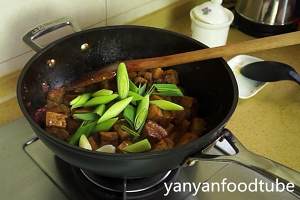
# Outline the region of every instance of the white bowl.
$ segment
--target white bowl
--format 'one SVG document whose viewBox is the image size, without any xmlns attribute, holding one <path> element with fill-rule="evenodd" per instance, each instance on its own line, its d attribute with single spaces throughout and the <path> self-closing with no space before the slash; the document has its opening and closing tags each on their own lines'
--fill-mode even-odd
<svg viewBox="0 0 300 200">
<path fill-rule="evenodd" d="M 264 61 L 261 59 L 256 57 L 245 55 L 239 55 L 234 57 L 227 62 L 230 67 L 232 70 L 237 81 L 239 93 L 239 98 L 243 99 L 247 99 L 252 97 L 260 91 L 265 87 L 267 83 L 266 82 L 262 82 L 256 81 L 249 79 L 241 74 L 240 71 L 242 68 L 248 64 L 260 61 Z"/>
</svg>

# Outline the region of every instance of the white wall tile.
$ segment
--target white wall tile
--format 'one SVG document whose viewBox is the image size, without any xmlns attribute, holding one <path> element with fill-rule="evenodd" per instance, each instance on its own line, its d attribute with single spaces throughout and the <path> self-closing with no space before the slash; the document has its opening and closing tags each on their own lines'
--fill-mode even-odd
<svg viewBox="0 0 300 200">
<path fill-rule="evenodd" d="M 118 15 L 123 14 L 134 8 L 144 5 L 154 0 L 107 0 L 107 17 L 110 18 Z"/>
<path fill-rule="evenodd" d="M 0 77 L 22 68 L 26 62 L 34 53 L 30 48 L 23 43 L 22 38 L 25 33 L 36 25 L 57 19 L 61 17 L 70 16 L 79 23 L 79 25 L 83 28 L 95 27 L 107 25 L 123 24 L 150 13 L 175 2 L 179 0 L 86 0 L 87 1 L 79 0 L 9 0 L 0 0 Z M 70 33 L 70 29 L 64 29 L 55 32 L 46 37 L 42 38 L 41 44 L 46 44 L 51 41 Z M 180 0 L 181 1 L 188 1 L 186 0 Z"/>
<path fill-rule="evenodd" d="M 70 1 L 66 0 L 15 0 L 6 1 L 0 1 L 0 53 L 0 63 L 16 56 L 20 55 L 29 50 L 29 49 L 22 41 L 22 37 L 24 33 L 36 25 L 42 23 L 66 16 L 70 16 L 77 20 L 82 27 L 90 26 L 106 19 L 105 6 L 105 0 L 89 0 L 85 1 L 79 0 L 74 0 Z"/>
<path fill-rule="evenodd" d="M 18 70 L 22 68 L 26 63 L 35 53 L 33 50 L 29 50 L 21 55 L 17 56 L 16 57 L 5 62 L 0 63 L 0 77 Z M 61 36 L 65 35 L 65 33 L 70 32 L 72 31 L 70 31 L 65 29 L 61 31 L 58 31 L 58 34 Z M 93 27 L 105 26 L 105 21 L 102 22 L 97 24 L 98 25 Z"/>
<path fill-rule="evenodd" d="M 108 25 L 112 25 L 123 24 L 131 21 L 138 18 L 162 8 L 171 4 L 180 1 L 178 0 L 130 0 L 130 3 L 124 3 L 129 1 L 115 0 L 108 0 L 107 5 L 107 17 L 108 15 L 107 23 Z M 182 1 L 187 1 L 185 0 L 179 0 Z M 117 12 L 116 10 L 120 11 L 121 12 Z"/>
</svg>

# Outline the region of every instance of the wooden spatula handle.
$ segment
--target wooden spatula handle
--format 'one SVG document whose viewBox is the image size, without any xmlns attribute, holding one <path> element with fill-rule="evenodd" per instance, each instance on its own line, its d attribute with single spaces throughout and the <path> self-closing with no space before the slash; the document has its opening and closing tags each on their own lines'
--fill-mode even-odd
<svg viewBox="0 0 300 200">
<path fill-rule="evenodd" d="M 199 50 L 188 52 L 171 55 L 159 57 L 133 60 L 125 61 L 126 64 L 129 71 L 136 71 L 153 68 L 161 67 L 165 67 L 188 63 L 227 56 L 231 56 L 239 54 L 243 54 L 260 51 L 277 48 L 293 45 L 300 44 L 300 31 L 284 34 L 246 41 L 241 43 L 231 44 L 224 46 Z"/>
</svg>

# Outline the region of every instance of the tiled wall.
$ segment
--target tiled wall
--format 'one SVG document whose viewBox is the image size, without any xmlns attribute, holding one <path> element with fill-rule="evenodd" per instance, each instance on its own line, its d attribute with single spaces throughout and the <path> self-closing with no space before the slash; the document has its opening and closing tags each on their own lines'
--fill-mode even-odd
<svg viewBox="0 0 300 200">
<path fill-rule="evenodd" d="M 128 22 L 166 6 L 179 1 L 179 0 L 3 0 L 0 3 L 0 77 L 8 74 L 22 68 L 26 62 L 34 53 L 31 49 L 22 42 L 22 38 L 24 33 L 36 25 L 44 22 L 49 21 L 66 16 L 70 16 L 78 22 L 82 29 L 93 27 L 109 25 L 122 24 Z M 71 32 L 68 28 L 64 30 L 58 31 L 40 42 L 41 44 L 46 43 L 54 39 L 62 36 Z M 188 0 L 180 0 L 181 3 Z"/>
</svg>

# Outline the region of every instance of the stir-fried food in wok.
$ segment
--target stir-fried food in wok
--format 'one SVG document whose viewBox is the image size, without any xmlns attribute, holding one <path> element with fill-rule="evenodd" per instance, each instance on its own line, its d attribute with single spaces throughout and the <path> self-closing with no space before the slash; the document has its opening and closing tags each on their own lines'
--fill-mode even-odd
<svg viewBox="0 0 300 200">
<path fill-rule="evenodd" d="M 66 89 L 68 87 L 62 87 L 50 90 L 47 96 L 47 105 L 35 113 L 38 121 L 42 119 L 38 117 L 41 113 L 46 113 L 42 121 L 47 132 L 73 145 L 77 145 L 82 148 L 95 151 L 114 153 L 129 153 L 165 150 L 188 143 L 198 138 L 202 134 L 205 129 L 205 123 L 204 119 L 197 116 L 198 105 L 195 98 L 184 95 L 184 91 L 180 87 L 178 75 L 176 71 L 171 69 L 165 70 L 158 68 L 146 71 L 132 72 L 128 73 L 125 64 L 121 63 L 117 70 L 116 76 L 112 78 L 90 86 L 80 88 Z"/>
</svg>

